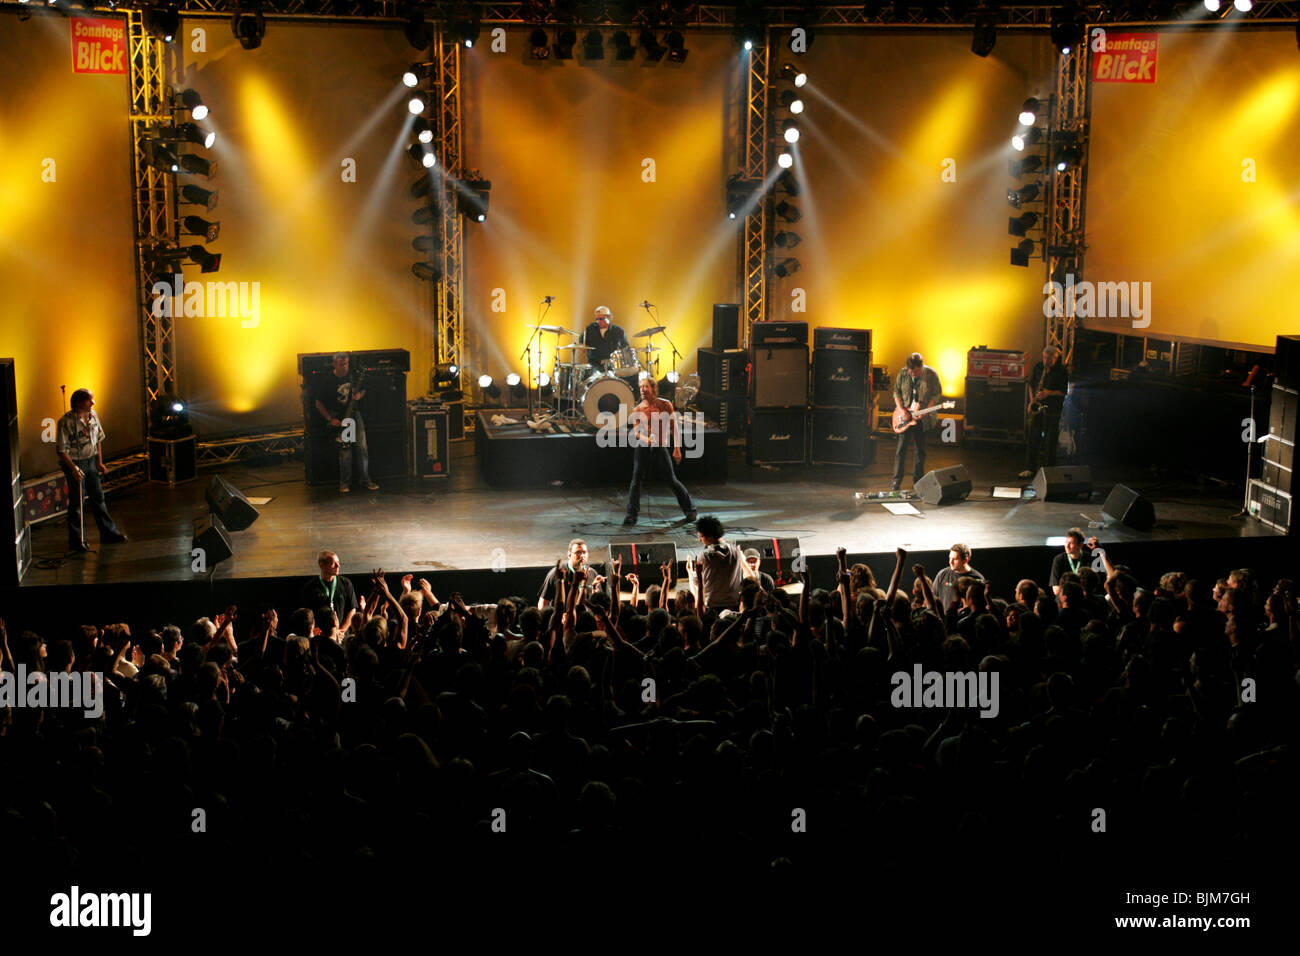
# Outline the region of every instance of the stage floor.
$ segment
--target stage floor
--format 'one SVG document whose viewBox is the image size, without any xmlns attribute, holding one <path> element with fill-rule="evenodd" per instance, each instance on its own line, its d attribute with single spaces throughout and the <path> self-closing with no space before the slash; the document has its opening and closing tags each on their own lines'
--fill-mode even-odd
<svg viewBox="0 0 1300 956">
<path fill-rule="evenodd" d="M 235 555 L 215 568 L 215 579 L 311 575 L 319 548 L 336 548 L 349 574 L 371 569 L 438 570 L 541 567 L 553 563 L 574 535 L 587 538 L 595 560 L 609 541 L 673 540 L 682 549 L 699 548 L 693 530 L 685 525 L 668 488 L 652 481 L 643 495 L 641 522 L 632 530 L 621 527 L 626 497 L 625 485 L 510 491 L 489 489 L 479 476 L 472 442 L 453 442 L 452 475 L 441 480 L 386 482 L 379 492 L 341 496 L 331 488 L 307 488 L 300 461 L 219 471 L 247 495 L 271 497 L 250 529 L 232 534 Z M 730 449 L 729 481 L 689 485 L 699 512 L 719 515 L 730 535 L 798 537 L 807 555 L 831 554 L 841 545 L 856 555 L 887 553 L 896 549 L 942 551 L 958 540 L 978 548 L 1040 546 L 1072 527 L 1101 519 L 1101 503 L 1114 481 L 1121 480 L 1153 499 L 1159 524 L 1148 534 L 1115 525 L 1097 532 L 1105 542 L 1160 541 L 1276 535 L 1257 521 L 1231 520 L 1241 503 L 1235 490 L 1156 481 L 1094 468 L 1094 495 L 1088 504 L 991 498 L 992 485 L 1024 484 L 1014 477 L 1021 464 L 1019 449 L 980 446 L 931 448 L 928 467 L 965 463 L 975 484 L 969 501 L 937 508 L 914 501 L 921 515 L 894 516 L 876 502 L 855 503 L 854 492 L 886 489 L 892 467 L 892 441 L 880 442 L 880 461 L 864 470 L 828 467 L 775 469 L 748 466 L 737 448 Z M 193 518 L 206 510 L 203 495 L 210 472 L 176 489 L 150 483 L 129 488 L 110 498 L 110 510 L 131 541 L 62 560 L 67 535 L 61 518 L 36 526 L 33 542 L 37 560 L 22 586 L 196 580 L 190 557 Z M 87 542 L 98 549 L 97 533 L 91 530 Z"/>
</svg>

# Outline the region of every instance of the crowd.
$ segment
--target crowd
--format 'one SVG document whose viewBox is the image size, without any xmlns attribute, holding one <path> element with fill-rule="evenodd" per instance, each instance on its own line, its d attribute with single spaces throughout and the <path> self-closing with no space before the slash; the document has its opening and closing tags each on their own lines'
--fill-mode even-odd
<svg viewBox="0 0 1300 956">
<path fill-rule="evenodd" d="M 663 877 L 666 897 L 698 898 L 720 874 L 811 872 L 824 860 L 861 864 L 861 877 L 935 846 L 973 847 L 944 862 L 955 895 L 986 866 L 962 854 L 1012 859 L 1051 880 L 1096 838 L 1099 807 L 1114 846 L 1206 857 L 1236 841 L 1266 841 L 1289 828 L 1296 773 L 1298 609 L 1293 585 L 1238 568 L 1217 579 L 1189 566 L 1145 583 L 1072 530 L 1059 560 L 1016 581 L 986 581 L 969 546 L 956 543 L 935 576 L 898 550 L 892 579 L 881 582 L 839 549 L 836 578 L 781 587 L 727 541 L 716 518 L 700 518 L 703 552 L 680 583 L 666 564 L 650 583 L 615 562 L 598 573 L 577 541 L 548 575 L 540 599 L 505 595 L 484 614 L 453 593 L 439 599 L 426 580 L 374 571 L 360 596 L 331 550 L 319 555 L 320 572 L 277 608 L 225 611 L 134 635 L 124 625 L 10 633 L 0 624 L 3 671 L 36 673 L 103 672 L 104 712 L 12 706 L 0 710 L 0 845 L 74 874 L 136 863 L 179 878 L 210 903 L 234 891 L 206 883 L 206 867 L 221 864 L 291 882 L 347 872 L 401 896 L 393 863 L 416 861 L 444 879 L 467 872 L 508 885 L 519 846 L 547 847 L 592 876 L 633 859 Z M 1000 704 L 992 718 L 972 708 L 900 708 L 891 701 L 892 675 L 915 668 L 940 672 L 997 672 Z M 537 906 L 548 890 L 530 879 L 524 889 Z"/>
</svg>

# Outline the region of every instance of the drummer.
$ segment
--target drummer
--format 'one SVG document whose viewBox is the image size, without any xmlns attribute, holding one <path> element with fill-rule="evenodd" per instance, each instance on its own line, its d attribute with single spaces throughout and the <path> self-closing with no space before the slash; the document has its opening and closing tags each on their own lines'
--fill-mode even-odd
<svg viewBox="0 0 1300 956">
<path fill-rule="evenodd" d="M 619 349 L 629 348 L 629 343 L 624 329 L 611 321 L 612 311 L 606 305 L 596 307 L 594 321 L 586 327 L 580 343 L 589 347 L 585 361 L 593 366 L 599 366 L 610 358 L 613 352 Z"/>
</svg>

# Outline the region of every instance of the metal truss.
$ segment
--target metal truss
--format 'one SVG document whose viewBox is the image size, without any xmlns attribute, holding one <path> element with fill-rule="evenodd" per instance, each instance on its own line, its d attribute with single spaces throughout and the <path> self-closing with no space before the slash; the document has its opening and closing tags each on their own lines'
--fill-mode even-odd
<svg viewBox="0 0 1300 956">
<path fill-rule="evenodd" d="M 172 112 L 166 83 L 168 46 L 145 31 L 141 10 L 126 10 L 128 42 L 130 109 L 129 115 L 132 143 L 133 202 L 137 301 L 140 330 L 143 434 L 147 434 L 149 410 L 155 397 L 175 390 L 176 350 L 174 319 L 168 315 L 155 315 L 150 290 L 150 251 L 162 244 L 176 245 L 179 235 L 175 177 L 149 164 L 149 142 L 155 127 L 171 123 Z"/>
<path fill-rule="evenodd" d="M 433 322 L 434 362 L 465 366 L 466 350 L 464 323 L 464 234 L 458 199 L 458 180 L 464 173 L 461 97 L 460 44 L 444 28 L 435 31 L 431 99 L 436 105 L 437 114 L 434 121 L 436 153 L 440 171 L 437 184 L 442 227 L 441 262 L 441 279 L 434 284 Z"/>
<path fill-rule="evenodd" d="M 287 424 L 261 430 L 254 434 L 211 438 L 197 442 L 197 467 L 224 465 L 232 463 L 248 455 L 278 454 L 288 456 L 303 452 L 304 433 L 302 424 Z"/>
<path fill-rule="evenodd" d="M 1081 280 L 1085 252 L 1084 233 L 1085 197 L 1090 117 L 1089 51 L 1086 35 L 1073 45 L 1070 55 L 1059 57 L 1055 91 L 1052 100 L 1048 158 L 1049 179 L 1044 238 L 1047 282 L 1064 281 L 1063 276 L 1073 275 L 1075 283 Z M 1075 304 L 1070 298 L 1062 302 L 1062 315 L 1046 318 L 1046 344 L 1061 349 L 1063 363 L 1068 366 L 1072 361 L 1076 327 Z M 1078 160 L 1062 171 L 1054 170 L 1052 150 L 1070 146 L 1078 150 Z"/>
<path fill-rule="evenodd" d="M 762 43 L 754 45 L 749 54 L 746 75 L 743 81 L 744 111 L 742 122 L 743 150 L 741 160 L 741 176 L 746 183 L 762 188 L 765 184 L 768 167 L 768 67 L 771 41 L 766 32 Z M 748 343 L 751 323 L 766 320 L 767 304 L 766 260 L 771 200 L 769 191 L 760 201 L 749 206 L 749 212 L 744 218 L 740 236 L 739 275 L 744 327 L 744 342 Z"/>
</svg>

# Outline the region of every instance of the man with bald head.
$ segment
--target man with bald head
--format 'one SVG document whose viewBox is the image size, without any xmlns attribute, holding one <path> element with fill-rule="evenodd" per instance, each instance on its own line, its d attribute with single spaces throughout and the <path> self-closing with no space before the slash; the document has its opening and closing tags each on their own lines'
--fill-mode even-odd
<svg viewBox="0 0 1300 956">
<path fill-rule="evenodd" d="M 580 343 L 589 347 L 586 360 L 591 365 L 598 366 L 604 361 L 608 360 L 614 351 L 630 347 L 624 328 L 612 323 L 612 311 L 604 305 L 596 307 L 594 319 L 586 328 Z"/>
</svg>

